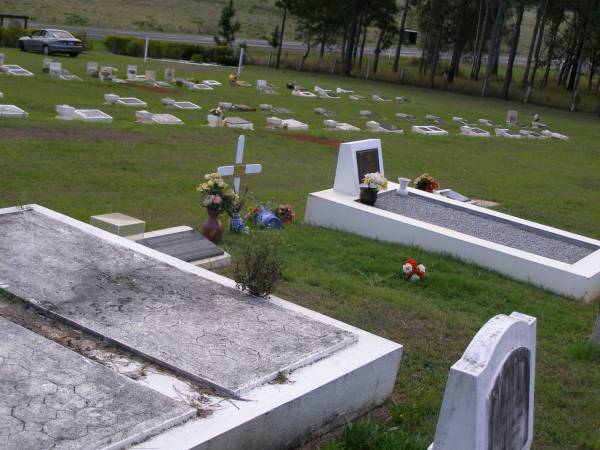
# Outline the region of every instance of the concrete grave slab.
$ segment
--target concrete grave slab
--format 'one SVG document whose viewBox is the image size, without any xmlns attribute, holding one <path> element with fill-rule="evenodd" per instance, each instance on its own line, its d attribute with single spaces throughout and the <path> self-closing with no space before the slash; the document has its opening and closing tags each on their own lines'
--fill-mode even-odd
<svg viewBox="0 0 600 450">
<path fill-rule="evenodd" d="M 17 117 L 27 117 L 28 113 L 23 110 L 15 105 L 0 105 L 0 117 L 10 118 Z"/>
<path fill-rule="evenodd" d="M 410 188 L 407 197 L 397 196 L 392 192 L 399 188 L 396 183 L 389 183 L 387 191 L 380 192 L 375 208 L 358 202 L 358 185 L 361 173 L 358 150 L 374 149 L 368 172 L 377 168 L 379 140 L 368 140 L 340 144 L 334 188 L 309 194 L 305 217 L 306 223 L 354 233 L 370 238 L 410 245 L 451 255 L 469 263 L 474 263 L 509 276 L 578 300 L 591 301 L 600 295 L 600 241 L 488 209 Z M 379 170 L 383 175 L 383 163 L 379 161 Z"/>
<path fill-rule="evenodd" d="M 478 127 L 468 126 L 469 125 L 464 125 L 460 127 L 460 130 L 462 135 L 470 136 L 483 137 L 490 137 L 491 135 L 489 132 Z"/>
<path fill-rule="evenodd" d="M 34 74 L 18 65 L 10 64 L 6 65 L 4 65 L 0 66 L 0 71 L 6 73 L 10 75 L 22 77 L 30 77 L 34 76 Z"/>
<path fill-rule="evenodd" d="M 136 241 L 140 244 L 185 261 L 202 268 L 212 270 L 229 266 L 231 262 L 231 255 L 218 247 L 198 233 L 194 232 L 193 228 L 186 226 L 178 226 L 144 233 L 143 238 Z M 199 247 L 199 249 L 189 248 L 187 243 L 191 240 L 183 234 L 191 232 L 198 237 L 194 239 L 202 238 L 205 242 L 200 245 L 191 241 L 191 247 Z M 207 244 L 212 244 L 214 249 L 210 251 L 210 246 Z"/>
<path fill-rule="evenodd" d="M 144 110 L 142 111 L 137 111 L 135 115 L 136 117 L 136 121 L 143 124 L 149 124 L 172 125 L 183 125 L 184 123 L 182 120 L 171 114 L 155 114 Z"/>
<path fill-rule="evenodd" d="M 435 136 L 439 136 L 448 135 L 448 131 L 447 131 L 435 126 L 422 126 L 416 125 L 411 128 L 414 133 Z"/>
<path fill-rule="evenodd" d="M 253 130 L 254 128 L 252 123 L 242 118 L 238 117 L 228 117 L 223 120 L 223 122 L 226 127 L 233 128 L 249 130 Z"/>
<path fill-rule="evenodd" d="M 212 386 L 226 393 L 240 395 L 274 378 L 283 370 L 292 370 L 328 356 L 356 342 L 356 335 L 210 281 L 190 272 L 191 265 L 182 270 L 146 255 L 162 255 L 143 247 L 84 224 L 36 206 L 31 210 L 0 210 L 0 247 L 3 257 L 0 263 L 1 283 L 9 291 L 51 316 L 97 335 L 200 383 Z"/>
<path fill-rule="evenodd" d="M 147 103 L 137 98 L 133 97 L 120 97 L 115 103 L 115 104 L 134 107 L 146 107 Z"/>
<path fill-rule="evenodd" d="M 122 237 L 127 237 L 134 240 L 143 238 L 145 229 L 145 221 L 120 213 L 110 213 L 106 214 L 96 215 L 90 217 L 90 224 L 103 230 Z"/>
<path fill-rule="evenodd" d="M 196 410 L 145 387 L 52 341 L 46 339 L 16 324 L 0 317 L 0 384 L 2 391 L 0 398 L 0 447 L 6 450 L 43 449 L 85 450 L 106 449 L 116 450 L 126 448 L 174 426 L 179 425 L 196 415 Z"/>
</svg>

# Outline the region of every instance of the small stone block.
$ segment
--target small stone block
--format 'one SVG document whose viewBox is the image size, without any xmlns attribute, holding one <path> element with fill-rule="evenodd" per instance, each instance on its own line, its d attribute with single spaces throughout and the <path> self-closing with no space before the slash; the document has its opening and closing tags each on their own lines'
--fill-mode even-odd
<svg viewBox="0 0 600 450">
<path fill-rule="evenodd" d="M 104 230 L 122 237 L 126 237 L 135 240 L 135 239 L 143 236 L 145 229 L 145 221 L 140 220 L 120 213 L 111 213 L 107 214 L 92 216 L 90 220 L 90 224 Z"/>
</svg>

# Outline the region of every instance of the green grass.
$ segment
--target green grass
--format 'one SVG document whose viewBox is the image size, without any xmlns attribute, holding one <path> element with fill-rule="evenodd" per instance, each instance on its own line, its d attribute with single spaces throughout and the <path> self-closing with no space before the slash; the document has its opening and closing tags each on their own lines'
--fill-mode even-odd
<svg viewBox="0 0 600 450">
<path fill-rule="evenodd" d="M 230 129 L 215 130 L 205 127 L 205 112 L 220 100 L 287 107 L 312 128 L 304 134 L 340 141 L 374 137 L 368 132 L 338 134 L 320 129 L 322 117 L 311 112 L 316 105 L 335 110 L 340 120 L 365 127 L 358 109 L 370 109 L 407 130 L 404 136 L 382 136 L 386 175 L 414 178 L 426 170 L 447 186 L 467 195 L 499 202 L 502 211 L 599 239 L 600 131 L 597 117 L 501 101 L 354 79 L 247 67 L 242 77 L 252 82 L 261 77 L 280 86 L 281 96 L 259 96 L 254 88 L 222 87 L 208 93 L 175 89 L 166 95 L 125 86 L 107 85 L 84 76 L 86 62 L 92 60 L 113 64 L 124 73 L 127 63 L 163 71 L 161 65 L 95 51 L 76 59 L 58 58 L 68 69 L 85 77 L 83 83 L 60 81 L 41 74 L 42 56 L 5 49 L 7 63 L 19 63 L 37 74 L 30 80 L 0 75 L 0 89 L 6 97 L 1 102 L 18 104 L 30 113 L 29 119 L 0 120 L 0 207 L 35 202 L 87 222 L 92 214 L 117 211 L 147 220 L 147 230 L 185 224 L 200 228 L 206 217 L 194 188 L 204 174 L 233 161 L 238 133 Z M 449 368 L 458 359 L 474 334 L 492 315 L 517 311 L 538 317 L 538 351 L 536 389 L 535 449 L 596 449 L 600 443 L 600 362 L 573 350 L 586 342 L 595 322 L 597 307 L 572 301 L 441 255 L 328 230 L 297 224 L 281 232 L 287 251 L 287 270 L 275 294 L 405 345 L 405 352 L 394 393 L 387 407 L 389 418 L 372 423 L 381 439 L 397 440 L 394 447 L 408 440 L 431 442 Z M 267 113 L 241 113 L 255 122 L 257 131 L 247 133 L 245 161 L 263 163 L 263 173 L 245 178 L 243 182 L 259 200 L 293 204 L 302 220 L 307 193 L 331 187 L 337 158 L 336 148 L 291 139 L 264 128 Z M 568 142 L 469 138 L 457 135 L 458 126 L 449 124 L 450 137 L 433 138 L 409 133 L 409 124 L 394 120 L 395 112 L 408 112 L 420 117 L 429 112 L 449 118 L 456 114 L 476 121 L 480 116 L 502 122 L 508 109 L 519 109 L 523 123 L 536 111 L 552 128 L 571 136 Z M 157 127 L 134 124 L 134 109 L 102 105 L 104 92 L 136 96 L 148 102 L 148 111 L 161 112 L 160 100 L 163 96 L 194 101 L 204 107 L 202 112 L 175 113 L 187 123 L 181 127 Z M 405 96 L 412 102 L 405 105 L 367 101 L 303 99 L 290 96 L 284 85 L 292 79 L 307 86 L 346 87 L 364 95 Z M 96 125 L 60 122 L 53 118 L 55 105 L 64 103 L 79 107 L 99 107 L 116 118 L 113 124 Z M 429 276 L 424 284 L 408 284 L 398 276 L 403 258 L 414 257 L 427 264 Z M 226 233 L 224 245 L 235 257 L 240 249 L 240 237 Z M 188 76 L 226 80 L 227 72 L 188 72 Z M 333 447 L 349 444 L 348 430 Z M 179 76 L 192 69 L 188 66 L 176 66 Z M 358 428 L 352 433 L 372 435 Z"/>
</svg>

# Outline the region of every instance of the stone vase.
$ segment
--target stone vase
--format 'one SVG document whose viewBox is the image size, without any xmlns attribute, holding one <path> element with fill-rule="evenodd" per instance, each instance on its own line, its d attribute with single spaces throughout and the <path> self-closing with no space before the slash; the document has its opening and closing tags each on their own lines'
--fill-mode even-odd
<svg viewBox="0 0 600 450">
<path fill-rule="evenodd" d="M 397 195 L 402 196 L 408 196 L 409 192 L 408 191 L 408 184 L 409 184 L 411 180 L 407 178 L 398 177 L 399 189 L 396 191 Z"/>
<path fill-rule="evenodd" d="M 377 198 L 377 194 L 378 190 L 374 188 L 365 187 L 361 187 L 360 190 L 360 195 L 359 199 L 361 203 L 371 206 L 374 206 L 376 202 Z"/>
<path fill-rule="evenodd" d="M 209 209 L 207 209 L 208 215 L 209 216 L 207 220 L 204 224 L 202 228 L 203 235 L 208 239 L 214 243 L 220 242 L 222 238 L 224 230 L 221 219 L 222 212 Z"/>
</svg>

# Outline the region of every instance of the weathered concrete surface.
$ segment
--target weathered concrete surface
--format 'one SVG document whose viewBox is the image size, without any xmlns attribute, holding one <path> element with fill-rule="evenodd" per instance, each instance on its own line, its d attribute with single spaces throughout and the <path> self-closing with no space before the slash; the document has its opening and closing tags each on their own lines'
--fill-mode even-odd
<svg viewBox="0 0 600 450">
<path fill-rule="evenodd" d="M 169 367 L 197 381 L 209 383 L 229 393 L 240 394 L 276 376 L 279 371 L 298 367 L 326 356 L 356 341 L 356 335 L 262 300 L 254 298 L 97 237 L 35 211 L 0 214 L 0 285 L 5 284 L 10 292 L 72 322 L 81 327 L 106 337 L 158 363 Z"/>
<path fill-rule="evenodd" d="M 181 423 L 195 415 L 196 411 L 192 408 L 135 383 L 109 369 L 5 319 L 0 318 L 0 448 L 7 450 L 33 450 L 42 449 L 65 450 L 85 449 L 124 448 L 149 436 Z"/>
</svg>

